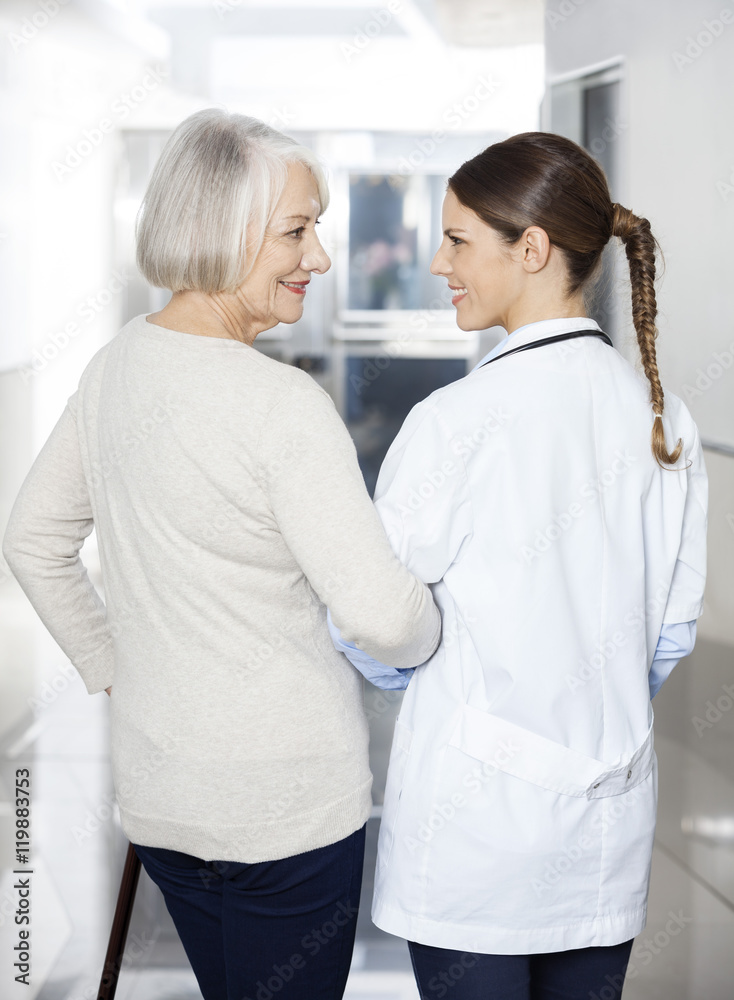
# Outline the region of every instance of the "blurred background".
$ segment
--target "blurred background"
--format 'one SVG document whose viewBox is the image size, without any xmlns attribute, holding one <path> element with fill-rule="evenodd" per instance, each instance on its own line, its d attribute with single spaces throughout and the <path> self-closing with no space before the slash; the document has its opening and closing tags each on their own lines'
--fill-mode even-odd
<svg viewBox="0 0 734 1000">
<path fill-rule="evenodd" d="M 732 1000 L 734 976 L 734 287 L 729 241 L 734 208 L 734 8 L 699 0 L 285 0 L 2 0 L 0 21 L 0 533 L 18 489 L 91 356 L 131 317 L 161 309 L 168 294 L 145 286 L 134 266 L 133 223 L 152 167 L 171 130 L 192 111 L 216 104 L 263 119 L 314 148 L 328 168 L 333 197 L 321 231 L 335 266 L 312 285 L 302 322 L 260 335 L 255 348 L 308 371 L 332 395 L 353 436 L 369 490 L 392 438 L 415 401 L 465 373 L 504 333 L 497 329 L 467 335 L 456 328 L 444 285 L 427 272 L 440 238 L 440 210 L 447 177 L 466 158 L 509 134 L 537 129 L 563 133 L 585 146 L 605 166 L 614 199 L 648 217 L 666 255 L 661 283 L 658 354 L 663 384 L 686 401 L 704 438 L 710 483 L 709 581 L 697 648 L 655 699 L 661 797 L 648 927 L 634 948 L 625 995 L 630 1000 Z M 0 565 L 0 996 L 47 1000 L 91 1000 L 95 997 L 126 844 L 118 824 L 108 761 L 105 697 L 88 698 L 79 677 L 39 623 L 4 563 Z M 377 931 L 368 920 L 374 857 L 387 756 L 400 696 L 366 687 L 375 787 L 357 942 L 347 996 L 351 1000 L 416 1000 L 405 942 Z M 199 993 L 157 889 L 142 876 L 118 994 L 120 1000 L 195 1000 Z M 14 982 L 14 777 L 19 766 L 32 770 L 33 972 L 30 988 Z M 625 261 L 610 249 L 592 312 L 625 355 L 637 362 Z M 82 552 L 93 579 L 103 591 L 93 535 Z M 277 997 L 277 983 L 260 998 Z"/>
</svg>

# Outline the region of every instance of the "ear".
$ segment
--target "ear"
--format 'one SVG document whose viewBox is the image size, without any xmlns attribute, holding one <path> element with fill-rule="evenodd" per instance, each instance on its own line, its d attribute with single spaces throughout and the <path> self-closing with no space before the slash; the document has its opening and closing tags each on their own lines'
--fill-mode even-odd
<svg viewBox="0 0 734 1000">
<path fill-rule="evenodd" d="M 535 273 L 541 270 L 547 264 L 550 253 L 551 245 L 547 234 L 543 228 L 532 226 L 526 229 L 520 238 L 519 247 L 523 269 L 528 273 Z"/>
</svg>

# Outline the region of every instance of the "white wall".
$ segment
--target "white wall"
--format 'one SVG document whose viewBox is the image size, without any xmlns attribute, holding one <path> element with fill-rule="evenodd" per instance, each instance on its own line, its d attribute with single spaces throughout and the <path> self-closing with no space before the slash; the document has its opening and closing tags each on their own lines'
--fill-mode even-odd
<svg viewBox="0 0 734 1000">
<path fill-rule="evenodd" d="M 650 0 L 547 0 L 547 77 L 554 77 L 622 55 L 625 59 L 624 110 L 624 194 L 632 210 L 649 218 L 663 247 L 668 268 L 660 288 L 660 330 L 659 355 L 664 384 L 687 399 L 703 435 L 734 443 L 734 374 L 716 380 L 711 388 L 697 396 L 696 379 L 698 367 L 705 368 L 734 341 L 734 289 L 731 258 L 720 227 L 734 219 L 734 130 L 731 119 L 734 90 L 734 4 L 727 9 L 720 0 Z M 705 30 L 704 21 L 718 19 L 723 8 L 730 11 L 731 23 L 694 59 L 685 55 L 691 38 Z M 716 187 L 722 182 L 732 186 L 727 194 Z M 556 12 L 571 11 L 564 17 Z"/>
<path fill-rule="evenodd" d="M 134 91 L 144 100 L 149 91 L 136 89 L 166 50 L 151 51 L 149 32 L 145 47 L 117 32 L 102 1 L 85 12 L 85 3 L 51 0 L 44 5 L 24 0 L 3 0 L 0 10 L 0 286 L 0 534 L 4 532 L 10 508 L 33 459 L 61 413 L 88 360 L 118 329 L 123 284 L 114 276 L 112 194 L 117 177 L 119 129 L 131 116 L 136 103 L 130 96 Z M 0 650 L 0 734 L 23 721 L 36 677 L 54 660 L 62 664 L 66 659 L 56 647 L 38 646 L 36 616 L 0 558 L 0 611 L 3 617 Z M 94 545 L 85 545 L 85 561 L 94 568 Z"/>
<path fill-rule="evenodd" d="M 6 275 L 0 290 L 11 308 L 3 310 L 0 331 L 0 369 L 12 370 L 32 394 L 34 449 L 46 438 L 88 358 L 116 332 L 120 299 L 112 258 L 112 196 L 118 165 L 118 130 L 130 117 L 136 103 L 129 95 L 134 92 L 146 100 L 150 91 L 140 85 L 154 59 L 67 2 L 58 4 L 50 17 L 35 3 L 9 1 L 0 10 L 0 30 L 9 63 L 4 106 L 12 109 L 12 122 L 7 111 L 2 126 L 14 139 L 16 183 L 2 192 L 0 230 L 8 218 L 2 252 L 12 260 L 16 274 Z"/>
<path fill-rule="evenodd" d="M 622 197 L 629 208 L 649 219 L 666 255 L 666 271 L 659 289 L 659 328 L 658 355 L 663 385 L 686 400 L 703 437 L 734 446 L 734 280 L 729 238 L 734 215 L 734 130 L 731 119 L 734 96 L 734 6 L 715 0 L 577 0 L 548 0 L 546 10 L 546 63 L 549 80 L 619 57 L 624 59 L 622 120 L 626 127 L 620 140 L 623 172 Z M 734 459 L 710 453 L 708 464 L 712 497 L 709 543 L 710 571 L 706 613 L 698 626 L 702 635 L 734 643 Z"/>
</svg>

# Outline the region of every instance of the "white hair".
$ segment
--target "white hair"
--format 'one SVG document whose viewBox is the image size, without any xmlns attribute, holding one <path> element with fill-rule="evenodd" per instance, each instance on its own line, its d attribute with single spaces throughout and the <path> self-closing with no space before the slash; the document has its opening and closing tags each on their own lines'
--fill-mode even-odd
<svg viewBox="0 0 734 1000">
<path fill-rule="evenodd" d="M 301 163 L 314 175 L 322 212 L 330 199 L 324 170 L 311 150 L 257 119 L 216 109 L 207 109 L 192 114 L 179 125 L 166 144 L 155 167 L 136 221 L 137 265 L 149 284 L 171 290 L 234 291 L 247 275 L 262 245 L 267 225 L 286 185 L 289 164 Z"/>
</svg>

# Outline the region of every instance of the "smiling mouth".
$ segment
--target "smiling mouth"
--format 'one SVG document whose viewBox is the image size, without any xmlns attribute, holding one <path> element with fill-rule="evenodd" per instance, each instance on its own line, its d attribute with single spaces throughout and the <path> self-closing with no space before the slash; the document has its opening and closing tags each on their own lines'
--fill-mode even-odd
<svg viewBox="0 0 734 1000">
<path fill-rule="evenodd" d="M 279 283 L 294 293 L 302 296 L 306 294 L 306 287 L 309 283 L 309 281 L 297 282 L 290 282 L 282 280 Z"/>
<path fill-rule="evenodd" d="M 454 294 L 451 301 L 455 305 L 465 297 L 468 293 L 466 287 L 457 286 L 453 286 L 449 285 L 449 288 Z"/>
</svg>

